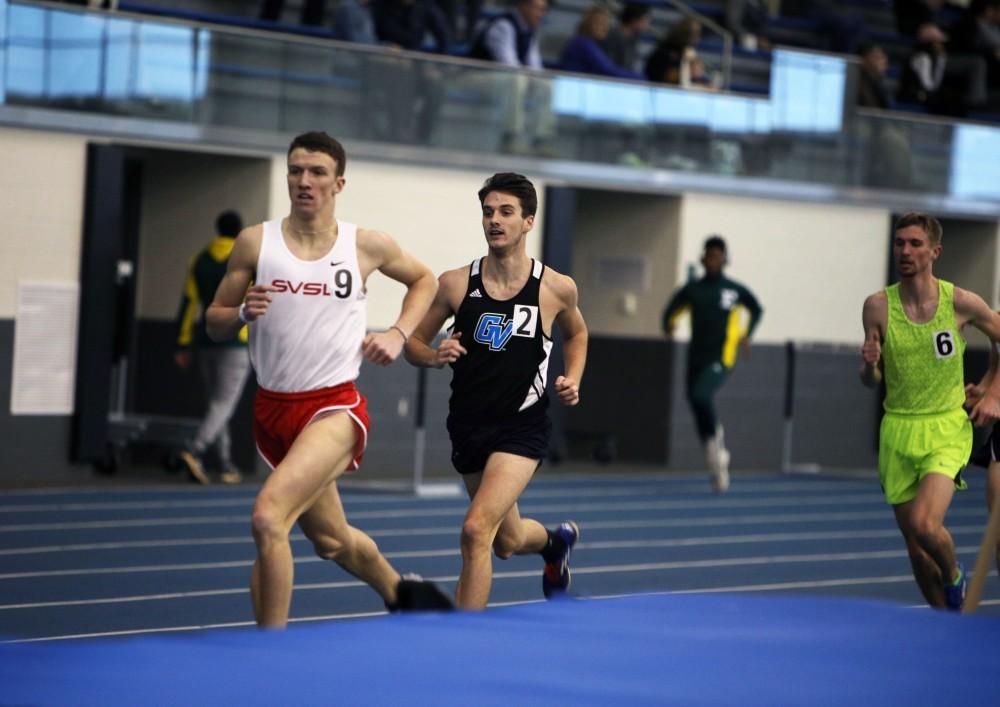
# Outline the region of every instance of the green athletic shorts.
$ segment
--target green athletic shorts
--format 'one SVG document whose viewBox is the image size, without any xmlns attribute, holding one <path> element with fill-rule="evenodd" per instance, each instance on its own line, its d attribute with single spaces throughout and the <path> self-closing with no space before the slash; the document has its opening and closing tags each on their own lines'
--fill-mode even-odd
<svg viewBox="0 0 1000 707">
<path fill-rule="evenodd" d="M 917 494 L 919 483 L 928 473 L 940 473 L 954 480 L 958 489 L 967 488 L 959 473 L 968 461 L 972 445 L 972 426 L 964 410 L 958 409 L 952 412 L 932 415 L 898 415 L 886 412 L 881 423 L 879 447 L 879 467 L 880 481 L 887 503 L 894 505 L 911 501 Z"/>
</svg>

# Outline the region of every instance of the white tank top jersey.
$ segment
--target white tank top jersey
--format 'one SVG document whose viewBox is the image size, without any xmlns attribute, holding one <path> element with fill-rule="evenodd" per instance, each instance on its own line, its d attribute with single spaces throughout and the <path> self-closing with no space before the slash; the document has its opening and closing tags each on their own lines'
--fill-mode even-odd
<svg viewBox="0 0 1000 707">
<path fill-rule="evenodd" d="M 357 257 L 355 225 L 337 220 L 338 236 L 332 249 L 323 257 L 314 261 L 304 261 L 292 254 L 284 240 L 280 219 L 263 223 L 263 236 L 256 271 L 256 282 L 276 287 L 266 314 L 249 324 L 249 350 L 258 383 L 261 387 L 274 392 L 305 392 L 333 386 L 355 380 L 359 373 L 362 356 L 361 347 L 366 331 L 366 297 Z"/>
</svg>

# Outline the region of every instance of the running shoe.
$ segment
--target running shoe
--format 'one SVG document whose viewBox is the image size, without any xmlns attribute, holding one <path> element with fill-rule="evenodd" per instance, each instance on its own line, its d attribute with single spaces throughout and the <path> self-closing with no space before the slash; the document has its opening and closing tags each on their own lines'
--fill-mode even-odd
<svg viewBox="0 0 1000 707">
<path fill-rule="evenodd" d="M 960 580 L 958 584 L 946 583 L 944 588 L 947 608 L 954 611 L 960 611 L 963 606 L 967 591 L 968 579 L 964 566 L 959 560 L 957 567 L 960 574 Z"/>
<path fill-rule="evenodd" d="M 572 521 L 562 522 L 553 532 L 564 542 L 564 548 L 557 558 L 550 562 L 545 563 L 542 580 L 543 593 L 546 598 L 550 598 L 558 593 L 567 592 L 571 582 L 571 572 L 569 566 L 569 560 L 573 549 L 579 538 L 580 532 L 576 523 Z"/>
<path fill-rule="evenodd" d="M 178 455 L 184 466 L 185 470 L 192 481 L 205 485 L 209 485 L 210 481 L 200 458 L 192 452 L 188 450 L 183 450 Z"/>
<path fill-rule="evenodd" d="M 730 454 L 727 449 L 721 448 L 718 452 L 716 466 L 711 475 L 711 483 L 713 491 L 717 493 L 723 493 L 728 490 L 730 483 L 730 475 L 728 470 L 730 459 Z"/>
<path fill-rule="evenodd" d="M 435 584 L 416 574 L 405 574 L 397 586 L 397 600 L 394 606 L 387 605 L 388 611 L 446 611 L 455 609 L 454 604 L 450 597 L 446 594 Z"/>
</svg>

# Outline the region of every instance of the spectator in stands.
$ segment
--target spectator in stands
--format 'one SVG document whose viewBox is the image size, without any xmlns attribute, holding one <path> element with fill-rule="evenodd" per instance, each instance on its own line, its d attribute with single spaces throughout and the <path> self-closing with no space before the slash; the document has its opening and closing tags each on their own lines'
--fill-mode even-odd
<svg viewBox="0 0 1000 707">
<path fill-rule="evenodd" d="M 652 8 L 649 4 L 629 2 L 624 5 L 619 16 L 619 21 L 617 25 L 611 28 L 601 44 L 608 58 L 617 66 L 632 71 L 639 71 L 638 54 L 638 46 L 642 36 L 650 27 L 652 15 Z"/>
<path fill-rule="evenodd" d="M 464 24 L 460 31 L 458 20 L 460 0 L 435 0 L 447 20 L 451 35 L 456 38 L 460 37 L 467 42 L 471 42 L 474 36 L 474 32 L 482 9 L 483 0 L 464 0 L 465 10 Z"/>
<path fill-rule="evenodd" d="M 767 27 L 769 19 L 768 9 L 766 0 L 726 0 L 725 5 L 724 23 L 727 29 L 733 33 L 740 45 L 745 49 L 752 51 L 759 50 L 766 51 L 770 49 L 770 43 L 767 37 Z"/>
<path fill-rule="evenodd" d="M 977 55 L 982 56 L 987 65 L 988 83 L 991 88 L 1000 88 L 1000 0 L 973 0 L 960 18 L 950 29 L 950 41 L 948 47 L 951 53 Z"/>
<path fill-rule="evenodd" d="M 560 58 L 560 66 L 563 70 L 621 78 L 641 80 L 643 76 L 637 72 L 620 67 L 611 61 L 605 53 L 600 43 L 607 35 L 611 25 L 611 10 L 604 4 L 595 4 L 585 10 L 577 27 L 576 33 L 565 45 Z"/>
<path fill-rule="evenodd" d="M 325 0 L 303 0 L 299 22 L 304 25 L 318 26 L 323 24 L 325 5 Z M 284 9 L 285 0 L 264 0 L 259 15 L 260 20 L 281 21 L 281 16 Z"/>
<path fill-rule="evenodd" d="M 868 141 L 868 149 L 857 152 L 864 161 L 864 185 L 898 189 L 908 189 L 912 181 L 912 164 L 907 136 L 896 124 L 882 119 L 858 119 L 855 134 Z M 892 97 L 885 81 L 888 64 L 887 55 L 880 45 L 869 42 L 862 45 L 859 51 L 859 75 L 857 101 L 857 107 L 887 110 L 893 107 Z"/>
<path fill-rule="evenodd" d="M 970 108 L 982 106 L 986 103 L 986 64 L 982 57 L 969 55 L 950 56 L 946 47 L 946 36 L 936 25 L 926 24 L 920 28 L 916 44 L 903 69 L 898 94 L 899 101 L 920 104 L 932 113 L 957 117 L 966 116 Z"/>
<path fill-rule="evenodd" d="M 373 77 L 378 87 L 378 97 L 385 100 L 387 104 L 383 115 L 373 119 L 371 126 L 377 137 L 394 141 L 426 144 L 431 142 L 443 99 L 444 88 L 439 67 L 428 62 L 416 61 L 407 57 L 382 58 L 371 60 Z M 429 50 L 438 53 L 447 53 L 451 44 L 451 38 L 444 15 L 433 0 L 372 0 L 372 11 L 377 39 L 382 43 L 400 49 L 412 51 Z M 425 37 L 433 38 L 433 45 L 425 46 Z M 388 126 L 380 127 L 380 118 L 388 122 Z"/>
<path fill-rule="evenodd" d="M 644 72 L 649 81 L 690 87 L 697 86 L 707 87 L 712 83 L 707 71 L 695 48 L 701 37 L 702 28 L 698 21 L 690 17 L 684 17 L 674 24 L 647 59 Z"/>
<path fill-rule="evenodd" d="M 892 108 L 892 99 L 888 88 L 885 82 L 885 77 L 888 67 L 888 58 L 883 48 L 878 44 L 866 42 L 859 49 L 859 60 L 860 71 L 859 75 L 857 103 L 858 107 L 875 108 L 886 110 Z"/>
<path fill-rule="evenodd" d="M 340 0 L 335 8 L 333 20 L 333 35 L 335 39 L 362 44 L 373 45 L 377 43 L 377 39 L 370 0 Z"/>
<path fill-rule="evenodd" d="M 470 51 L 470 57 L 499 63 L 509 67 L 518 67 L 533 70 L 543 70 L 539 44 L 538 30 L 548 9 L 548 0 L 517 0 L 512 10 L 488 19 L 479 26 Z M 525 72 L 511 74 L 510 90 L 500 92 L 506 127 L 501 139 L 500 150 L 513 153 L 553 154 L 551 146 L 555 125 L 551 107 L 551 88 L 548 82 L 536 78 Z"/>
</svg>

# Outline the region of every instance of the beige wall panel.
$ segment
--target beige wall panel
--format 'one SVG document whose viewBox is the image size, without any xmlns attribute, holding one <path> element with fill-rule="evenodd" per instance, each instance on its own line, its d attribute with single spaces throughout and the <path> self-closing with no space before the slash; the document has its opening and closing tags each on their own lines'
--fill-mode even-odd
<svg viewBox="0 0 1000 707">
<path fill-rule="evenodd" d="M 861 341 L 861 307 L 866 296 L 884 286 L 888 265 L 887 239 L 891 220 L 888 210 L 817 203 L 742 198 L 705 194 L 685 194 L 682 205 L 680 254 L 676 276 L 683 282 L 689 264 L 698 264 L 704 239 L 714 232 L 727 238 L 731 261 L 726 274 L 751 288 L 766 311 L 755 337 L 758 341 L 774 343 L 790 340 L 847 344 Z M 688 333 L 679 329 L 679 337 Z"/>
<path fill-rule="evenodd" d="M 675 197 L 582 191 L 579 197 L 573 246 L 573 274 L 579 289 L 581 310 L 593 335 L 647 338 L 660 336 L 660 318 L 665 301 L 675 285 L 676 255 L 678 234 L 679 200 Z M 643 271 L 645 278 L 626 278 L 620 283 L 609 277 L 609 267 L 617 264 L 631 271 Z"/>
<path fill-rule="evenodd" d="M 150 319 L 175 319 L 190 258 L 215 237 L 214 225 L 217 215 L 228 208 L 238 210 L 246 225 L 264 220 L 269 199 L 269 161 L 191 152 L 172 152 L 156 150 L 147 153 L 143 159 L 144 173 L 143 200 L 138 277 L 137 312 L 140 317 Z"/>
<path fill-rule="evenodd" d="M 86 165 L 86 141 L 84 137 L 48 132 L 0 128 L 0 239 L 0 281 L 6 283 L 0 290 L 0 318 L 12 318 L 16 310 L 17 280 L 47 280 L 78 281 L 84 205 L 84 189 Z"/>
</svg>

